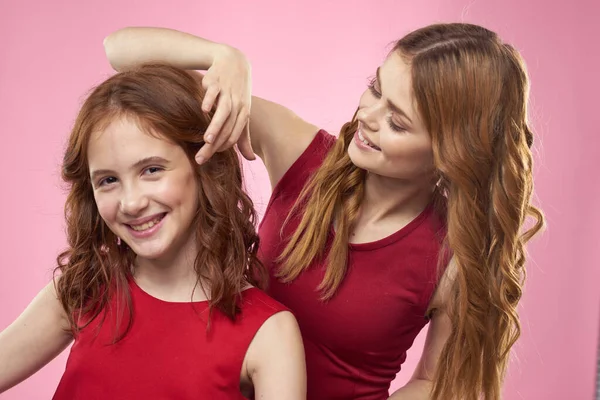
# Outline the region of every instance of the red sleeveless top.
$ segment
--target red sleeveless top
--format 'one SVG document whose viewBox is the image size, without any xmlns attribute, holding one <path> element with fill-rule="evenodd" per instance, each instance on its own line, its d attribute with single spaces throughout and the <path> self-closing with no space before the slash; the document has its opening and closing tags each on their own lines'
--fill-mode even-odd
<svg viewBox="0 0 600 400">
<path fill-rule="evenodd" d="M 98 317 L 77 335 L 71 349 L 64 373 L 53 398 L 55 400 L 100 400 L 167 399 L 188 400 L 245 399 L 240 392 L 240 375 L 245 354 L 256 332 L 269 317 L 286 309 L 257 288 L 243 290 L 240 304 L 242 312 L 234 323 L 216 309 L 211 316 L 210 327 L 207 332 L 208 302 L 165 302 L 145 293 L 131 278 L 129 286 L 132 298 L 133 316 L 131 328 L 121 341 L 113 344 L 117 312 L 105 311 L 106 319 L 100 327 Z M 113 301 L 111 306 L 114 311 L 116 305 Z"/>
<path fill-rule="evenodd" d="M 347 275 L 334 298 L 325 303 L 320 300 L 317 288 L 324 276 L 325 264 L 315 263 L 290 284 L 281 283 L 272 274 L 268 294 L 290 308 L 297 318 L 303 337 L 307 360 L 308 400 L 345 400 L 352 399 L 375 400 L 387 399 L 390 384 L 399 371 L 416 336 L 427 323 L 426 312 L 438 279 L 438 256 L 441 240 L 445 230 L 443 220 L 429 205 L 423 212 L 405 227 L 388 237 L 371 243 L 349 244 L 349 266 Z M 281 253 L 286 243 L 285 238 L 290 237 L 300 220 L 295 218 L 281 231 L 283 222 L 308 179 L 321 164 L 337 138 L 321 130 L 309 146 L 275 187 L 259 231 L 261 241 L 259 253 L 262 261 L 273 273 L 277 268 L 275 260 Z"/>
</svg>

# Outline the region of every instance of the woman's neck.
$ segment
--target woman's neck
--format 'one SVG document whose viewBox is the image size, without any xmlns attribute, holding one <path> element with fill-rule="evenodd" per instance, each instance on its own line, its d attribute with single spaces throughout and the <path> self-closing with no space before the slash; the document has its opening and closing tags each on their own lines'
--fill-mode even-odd
<svg viewBox="0 0 600 400">
<path fill-rule="evenodd" d="M 382 239 L 400 230 L 418 216 L 432 200 L 434 185 L 430 184 L 410 183 L 396 179 L 383 177 L 373 174 L 367 174 L 365 185 L 365 190 L 358 217 L 351 230 L 349 239 L 351 243 L 367 243 Z"/>
<path fill-rule="evenodd" d="M 373 223 L 381 221 L 390 218 L 404 217 L 413 218 L 417 216 L 430 202 L 432 198 L 433 192 L 435 186 L 428 182 L 409 182 L 398 179 L 383 177 L 379 175 L 368 173 L 366 177 L 364 197 L 361 206 L 361 219 Z"/>
</svg>

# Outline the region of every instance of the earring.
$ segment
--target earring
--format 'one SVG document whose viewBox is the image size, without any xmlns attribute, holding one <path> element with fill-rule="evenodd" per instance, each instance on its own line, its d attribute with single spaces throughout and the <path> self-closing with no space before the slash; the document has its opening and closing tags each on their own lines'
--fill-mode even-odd
<svg viewBox="0 0 600 400">
<path fill-rule="evenodd" d="M 117 245 L 120 246 L 121 246 L 121 238 L 119 237 L 117 237 Z"/>
</svg>

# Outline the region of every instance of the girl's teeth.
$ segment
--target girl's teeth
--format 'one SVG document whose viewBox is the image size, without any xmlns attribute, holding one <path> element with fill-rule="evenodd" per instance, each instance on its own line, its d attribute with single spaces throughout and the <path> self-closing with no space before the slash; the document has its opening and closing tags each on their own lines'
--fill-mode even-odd
<svg viewBox="0 0 600 400">
<path fill-rule="evenodd" d="M 160 218 L 157 218 L 156 220 L 145 223 L 141 225 L 134 226 L 130 226 L 136 231 L 143 231 L 148 229 L 152 227 L 158 223 L 159 221 L 160 223 Z"/>
</svg>

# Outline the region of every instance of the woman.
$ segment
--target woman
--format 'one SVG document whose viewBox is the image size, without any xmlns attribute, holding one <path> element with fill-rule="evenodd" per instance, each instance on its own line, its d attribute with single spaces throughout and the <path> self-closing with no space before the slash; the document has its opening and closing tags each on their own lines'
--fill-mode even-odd
<svg viewBox="0 0 600 400">
<path fill-rule="evenodd" d="M 0 393 L 24 380 L 56 356 L 74 339 L 67 366 L 53 399 L 175 398 L 180 399 L 240 399 L 253 396 L 266 399 L 305 399 L 305 371 L 303 345 L 295 319 L 287 309 L 260 291 L 263 267 L 257 259 L 258 240 L 253 223 L 255 216 L 252 202 L 242 189 L 242 176 L 238 157 L 233 149 L 219 153 L 200 167 L 192 158 L 204 143 L 202 135 L 212 116 L 200 110 L 204 93 L 189 73 L 169 66 L 150 65 L 117 74 L 101 84 L 90 94 L 79 113 L 64 156 L 63 179 L 71 186 L 65 207 L 69 248 L 58 259 L 57 275 L 13 324 L 0 334 Z"/>
<path fill-rule="evenodd" d="M 530 204 L 533 188 L 531 148 L 533 137 L 527 122 L 528 79 L 520 54 L 486 28 L 468 24 L 438 24 L 416 30 L 398 41 L 359 100 L 357 114 L 342 129 L 337 140 L 282 106 L 250 96 L 249 64 L 238 50 L 178 31 L 158 28 L 125 28 L 110 35 L 104 42 L 108 59 L 116 70 L 154 59 L 192 70 L 207 70 L 201 84 L 208 90 L 203 107 L 208 111 L 218 98 L 214 120 L 206 132 L 207 143 L 196 156 L 200 164 L 235 142 L 248 160 L 256 153 L 265 164 L 274 190 L 259 232 L 261 240 L 260 257 L 271 273 L 269 293 L 295 313 L 302 331 L 307 360 L 308 399 L 384 399 L 416 335 L 429 322 L 428 335 L 421 360 L 409 383 L 391 395 L 390 399 L 498 399 L 510 349 L 519 336 L 517 306 L 521 296 L 525 261 L 525 243 L 542 228 L 543 215 Z M 522 231 L 527 215 L 535 218 L 531 229 Z M 249 131 L 242 135 L 252 103 Z"/>
</svg>

